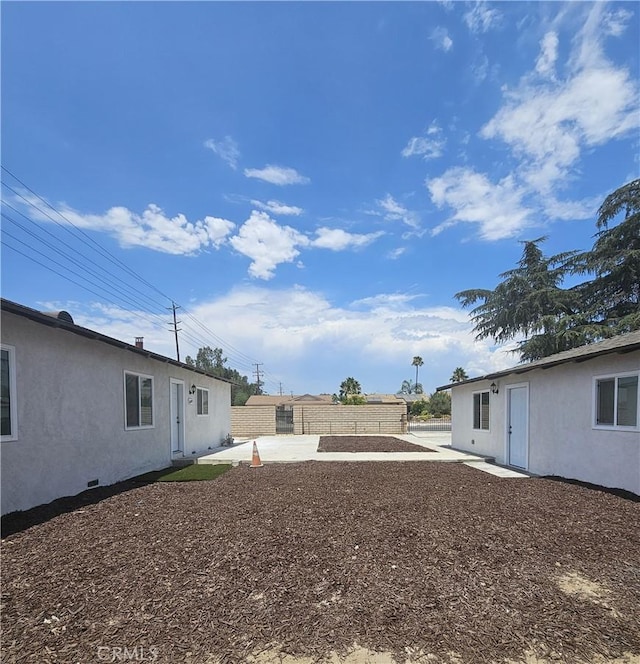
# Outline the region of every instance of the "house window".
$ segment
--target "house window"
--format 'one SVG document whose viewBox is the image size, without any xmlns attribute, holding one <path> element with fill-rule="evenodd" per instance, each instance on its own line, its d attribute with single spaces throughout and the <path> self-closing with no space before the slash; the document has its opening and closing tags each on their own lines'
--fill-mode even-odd
<svg viewBox="0 0 640 664">
<path fill-rule="evenodd" d="M 140 428 L 153 426 L 153 378 L 149 376 L 125 372 L 125 425 L 127 429 Z"/>
<path fill-rule="evenodd" d="M 480 430 L 489 430 L 489 391 L 474 393 L 473 396 L 473 428 Z"/>
<path fill-rule="evenodd" d="M 12 346 L 0 346 L 0 432 L 2 441 L 17 440 L 17 419 L 16 396 L 15 365 L 15 350 Z"/>
<path fill-rule="evenodd" d="M 616 427 L 638 427 L 638 389 L 639 375 L 621 375 L 600 378 L 596 379 L 595 402 L 595 426 Z"/>
<path fill-rule="evenodd" d="M 209 411 L 208 409 L 209 391 L 208 389 L 201 388 L 197 388 L 197 415 L 208 415 Z"/>
</svg>

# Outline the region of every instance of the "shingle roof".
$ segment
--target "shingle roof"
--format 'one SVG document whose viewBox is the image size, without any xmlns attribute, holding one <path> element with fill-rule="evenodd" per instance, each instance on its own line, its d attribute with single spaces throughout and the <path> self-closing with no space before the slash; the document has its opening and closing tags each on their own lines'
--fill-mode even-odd
<svg viewBox="0 0 640 664">
<path fill-rule="evenodd" d="M 640 330 L 638 330 L 601 341 L 558 353 L 547 357 L 497 372 L 436 388 L 438 392 L 452 387 L 490 379 L 500 378 L 512 374 L 521 374 L 539 368 L 547 368 L 572 362 L 583 362 L 599 356 L 616 353 L 620 354 L 640 350 Z"/>
</svg>

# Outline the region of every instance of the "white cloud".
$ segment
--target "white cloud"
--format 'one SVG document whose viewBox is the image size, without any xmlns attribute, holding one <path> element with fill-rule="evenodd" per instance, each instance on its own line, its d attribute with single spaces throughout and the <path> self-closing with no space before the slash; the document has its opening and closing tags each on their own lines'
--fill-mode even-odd
<svg viewBox="0 0 640 664">
<path fill-rule="evenodd" d="M 633 17 L 633 13 L 625 9 L 621 8 L 610 12 L 606 12 L 603 17 L 603 23 L 605 34 L 609 36 L 619 37 L 626 30 L 629 20 Z"/>
<path fill-rule="evenodd" d="M 275 200 L 270 200 L 265 203 L 257 200 L 251 200 L 251 204 L 260 209 L 276 215 L 286 215 L 299 216 L 304 211 L 302 208 L 295 206 L 290 206 Z"/>
<path fill-rule="evenodd" d="M 230 239 L 231 246 L 240 253 L 250 258 L 252 262 L 249 268 L 249 274 L 256 278 L 267 280 L 273 278 L 276 267 L 280 264 L 293 262 L 300 254 L 297 247 L 310 245 L 309 238 L 290 227 L 279 225 L 263 212 L 252 211 L 249 218 L 241 227 L 238 234 Z"/>
<path fill-rule="evenodd" d="M 262 169 L 244 169 L 245 176 L 249 178 L 256 178 L 279 186 L 295 184 L 306 184 L 311 181 L 308 177 L 300 175 L 295 169 L 269 164 Z"/>
<path fill-rule="evenodd" d="M 548 76 L 553 77 L 555 70 L 555 64 L 557 57 L 557 52 L 559 41 L 557 33 L 550 31 L 546 33 L 541 42 L 541 51 L 536 64 L 536 71 L 543 76 Z"/>
<path fill-rule="evenodd" d="M 340 307 L 333 305 L 323 294 L 298 287 L 281 290 L 271 290 L 264 287 L 237 288 L 220 300 L 198 307 L 194 312 L 198 319 L 212 322 L 218 334 L 227 339 L 236 347 L 252 348 L 251 354 L 270 359 L 269 373 L 285 374 L 294 360 L 296 365 L 305 367 L 304 386 L 298 391 L 325 392 L 336 391 L 340 381 L 347 375 L 354 375 L 365 391 L 397 391 L 404 379 L 413 376 L 409 358 L 417 354 L 425 359 L 422 382 L 430 389 L 447 382 L 453 368 L 473 364 L 479 373 L 514 365 L 514 359 L 493 348 L 491 342 L 474 342 L 468 313 L 458 308 L 441 306 L 434 307 L 416 305 L 417 298 L 395 294 L 381 294 Z M 442 376 L 433 375 L 442 362 Z"/>
<path fill-rule="evenodd" d="M 430 38 L 434 43 L 436 47 L 447 53 L 453 46 L 453 41 L 450 37 L 446 28 L 438 25 L 431 33 Z"/>
<path fill-rule="evenodd" d="M 388 252 L 387 257 L 392 260 L 395 260 L 399 258 L 404 254 L 406 253 L 406 247 L 400 247 L 395 249 Z"/>
<path fill-rule="evenodd" d="M 377 232 L 366 234 L 355 234 L 349 233 L 341 229 L 332 229 L 324 227 L 317 229 L 317 237 L 311 244 L 316 247 L 329 249 L 335 251 L 341 251 L 350 248 L 361 248 L 370 244 L 376 239 L 384 234 L 383 232 Z"/>
<path fill-rule="evenodd" d="M 485 54 L 482 54 L 478 57 L 477 61 L 472 64 L 470 68 L 471 72 L 474 82 L 478 85 L 486 79 L 489 72 L 489 60 Z"/>
<path fill-rule="evenodd" d="M 524 75 L 516 89 L 504 91 L 504 104 L 482 128 L 479 134 L 486 139 L 499 139 L 509 146 L 518 164 L 512 171 L 520 184 L 530 195 L 538 196 L 540 208 L 555 218 L 568 219 L 572 209 L 578 218 L 584 218 L 586 203 L 561 203 L 556 193 L 575 174 L 584 151 L 624 137 L 640 126 L 640 92 L 638 83 L 626 68 L 616 66 L 606 58 L 603 48 L 604 37 L 620 35 L 628 18 L 626 11 L 606 12 L 604 3 L 591 3 L 581 28 L 574 38 L 564 78 L 560 79 L 555 71 L 558 58 L 559 44 L 558 33 L 551 31 L 544 36 L 534 70 Z"/>
<path fill-rule="evenodd" d="M 227 163 L 232 169 L 236 170 L 240 154 L 237 144 L 232 137 L 226 136 L 220 141 L 216 141 L 212 139 L 209 139 L 204 142 L 205 147 L 211 150 Z"/>
<path fill-rule="evenodd" d="M 207 216 L 202 220 L 191 222 L 182 213 L 171 217 L 167 216 L 159 206 L 152 203 L 140 214 L 136 213 L 123 206 L 112 207 L 103 214 L 89 214 L 81 213 L 61 203 L 55 206 L 62 218 L 56 220 L 62 223 L 69 222 L 81 229 L 109 233 L 123 248 L 140 247 L 175 255 L 191 255 L 209 247 L 220 248 L 235 227 L 234 223 L 225 219 Z M 28 210 L 29 217 L 39 221 L 50 222 L 50 218 L 37 210 L 42 201 L 25 196 L 31 205 Z"/>
<path fill-rule="evenodd" d="M 546 197 L 543 202 L 544 213 L 551 219 L 570 220 L 594 219 L 597 213 L 598 208 L 602 201 L 602 196 L 576 201 L 561 201 L 554 197 Z"/>
<path fill-rule="evenodd" d="M 535 86 L 524 80 L 519 90 L 505 93 L 505 104 L 481 130 L 483 138 L 500 138 L 512 148 L 517 156 L 523 158 L 524 177 L 533 188 L 546 194 L 570 173 L 570 168 L 579 160 L 583 148 L 596 146 L 625 135 L 639 126 L 638 86 L 627 70 L 615 67 L 606 61 L 601 60 L 576 70 L 567 80 L 555 84 L 546 82 Z"/>
<path fill-rule="evenodd" d="M 382 215 L 385 220 L 390 221 L 400 221 L 406 225 L 413 229 L 420 229 L 420 219 L 418 213 L 410 210 L 398 202 L 388 193 L 385 198 L 375 202 L 380 207 L 380 212 L 373 213 Z"/>
<path fill-rule="evenodd" d="M 491 29 L 498 26 L 501 22 L 502 16 L 496 9 L 491 9 L 484 0 L 475 1 L 473 8 L 467 11 L 463 16 L 464 20 L 471 32 L 478 33 L 486 33 Z"/>
<path fill-rule="evenodd" d="M 426 131 L 424 136 L 411 138 L 406 146 L 402 151 L 402 156 L 407 157 L 417 155 L 422 156 L 425 160 L 432 159 L 442 156 L 446 141 L 443 136 L 441 127 L 434 121 Z"/>
<path fill-rule="evenodd" d="M 433 203 L 440 208 L 450 207 L 454 210 L 453 215 L 433 230 L 434 235 L 447 228 L 461 222 L 478 224 L 481 239 L 496 240 L 512 237 L 529 225 L 531 210 L 524 205 L 523 198 L 526 192 L 516 184 L 512 176 L 506 177 L 496 184 L 490 182 L 487 176 L 467 168 L 451 168 L 441 176 L 427 180 L 426 185 Z"/>
<path fill-rule="evenodd" d="M 338 307 L 321 293 L 298 286 L 277 290 L 263 285 L 248 284 L 236 287 L 217 298 L 187 306 L 190 316 L 184 317 L 182 326 L 189 332 L 191 316 L 216 334 L 211 346 L 222 347 L 231 367 L 250 375 L 253 361 L 264 361 L 267 374 L 283 381 L 285 389 L 300 393 L 336 392 L 343 378 L 352 374 L 367 392 L 396 392 L 403 381 L 416 375 L 409 359 L 417 354 L 426 362 L 420 371 L 420 380 L 428 391 L 447 383 L 454 367 L 463 366 L 471 376 L 516 365 L 514 358 L 494 348 L 491 343 L 474 341 L 468 312 L 454 307 L 419 305 L 421 296 L 383 293 Z M 53 310 L 68 309 L 78 324 L 130 343 L 138 336 L 143 336 L 146 349 L 169 357 L 175 357 L 174 339 L 161 324 L 156 323 L 145 313 L 96 304 L 83 306 L 78 303 L 56 302 L 47 307 Z M 181 356 L 195 356 L 198 349 L 187 335 L 180 335 Z M 267 383 L 267 390 L 275 393 L 279 385 Z M 195 337 L 202 339 L 203 330 L 198 326 Z"/>
</svg>

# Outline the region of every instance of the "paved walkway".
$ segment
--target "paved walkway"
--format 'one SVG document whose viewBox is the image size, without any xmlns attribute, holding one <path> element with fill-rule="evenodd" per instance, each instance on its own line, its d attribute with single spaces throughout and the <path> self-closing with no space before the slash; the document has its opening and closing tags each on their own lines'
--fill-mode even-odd
<svg viewBox="0 0 640 664">
<path fill-rule="evenodd" d="M 402 461 L 481 462 L 486 461 L 483 457 L 450 449 L 451 432 L 417 432 L 405 434 L 394 434 L 393 436 L 426 448 L 434 452 L 361 452 L 355 453 L 317 452 L 320 435 L 293 435 L 263 436 L 242 440 L 231 447 L 224 447 L 197 459 L 198 464 L 210 464 L 231 463 L 235 465 L 242 463 L 251 463 L 254 440 L 262 463 L 286 463 L 306 461 Z"/>
<path fill-rule="evenodd" d="M 506 467 L 500 466 L 482 461 L 465 461 L 464 464 L 468 466 L 499 477 L 510 478 L 527 478 L 529 475 Z"/>
</svg>

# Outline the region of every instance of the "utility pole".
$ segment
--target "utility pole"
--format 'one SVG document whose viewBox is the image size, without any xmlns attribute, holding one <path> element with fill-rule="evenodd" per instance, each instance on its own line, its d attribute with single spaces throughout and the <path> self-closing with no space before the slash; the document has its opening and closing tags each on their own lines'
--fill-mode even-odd
<svg viewBox="0 0 640 664">
<path fill-rule="evenodd" d="M 282 384 L 280 381 L 279 386 L 279 392 L 280 396 L 283 396 Z"/>
<path fill-rule="evenodd" d="M 175 337 L 176 351 L 177 361 L 180 361 L 179 343 L 178 336 L 178 332 L 182 330 L 177 327 L 181 321 L 176 321 L 176 309 L 182 308 L 178 305 L 177 305 L 172 300 L 172 307 L 168 308 L 168 309 L 172 310 L 173 314 L 173 329 Z"/>
<path fill-rule="evenodd" d="M 257 394 L 261 394 L 260 381 L 260 371 L 259 367 L 263 364 L 261 363 L 257 363 L 255 364 L 256 368 L 255 373 L 256 376 Z"/>
</svg>

